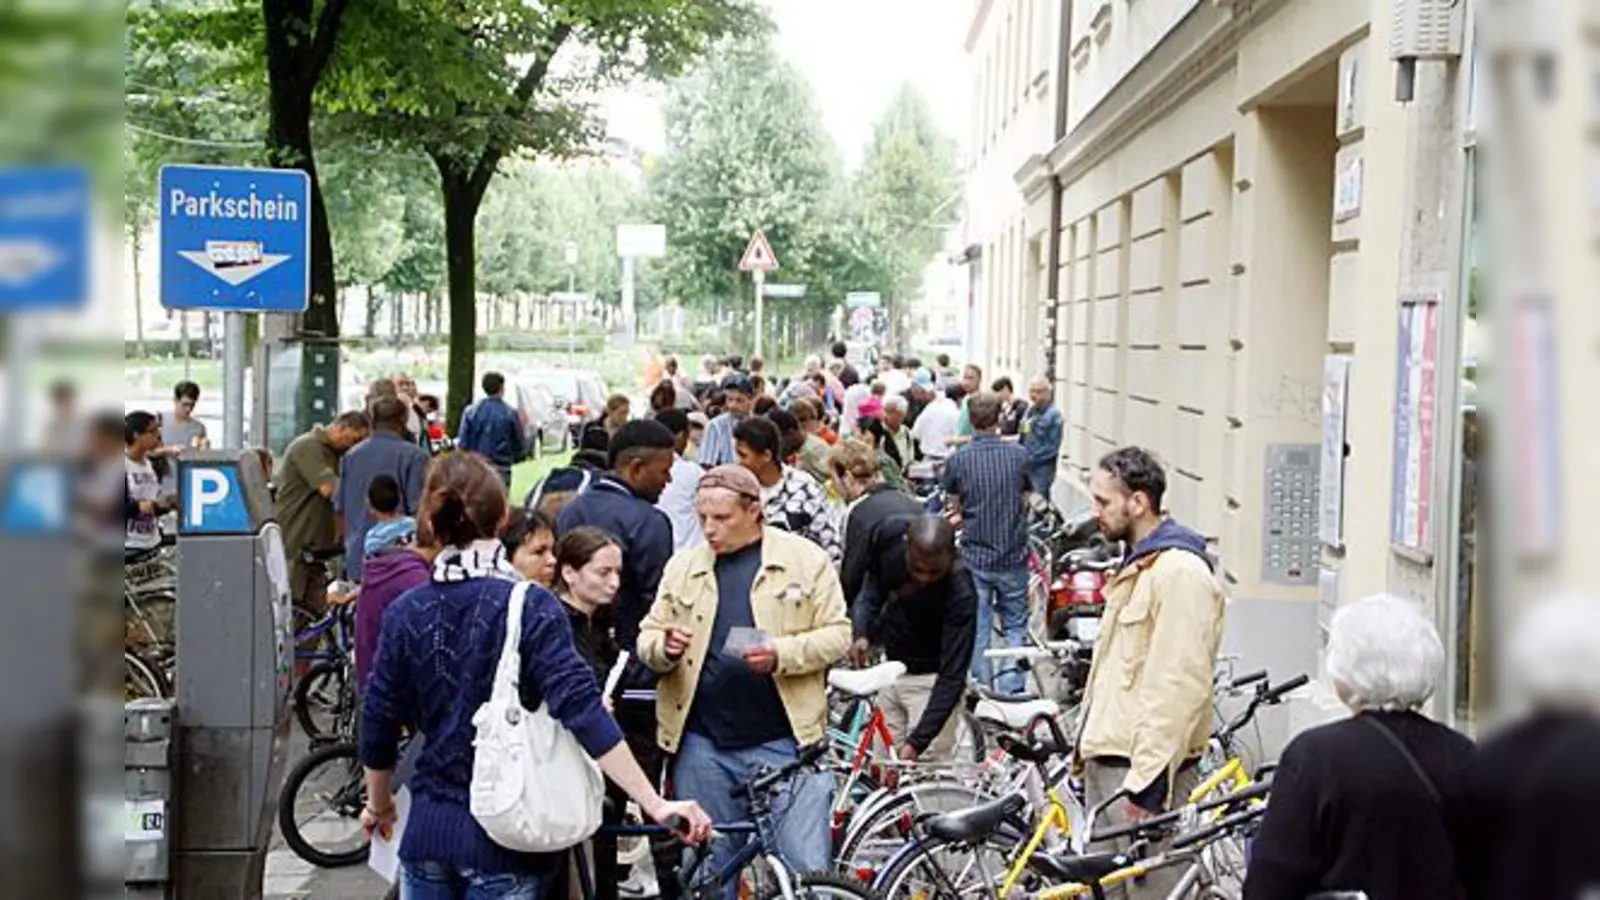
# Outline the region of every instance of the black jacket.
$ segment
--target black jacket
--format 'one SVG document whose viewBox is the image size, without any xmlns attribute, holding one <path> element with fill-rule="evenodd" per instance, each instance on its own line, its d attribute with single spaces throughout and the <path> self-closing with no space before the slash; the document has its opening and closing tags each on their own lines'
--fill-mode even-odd
<svg viewBox="0 0 1600 900">
<path fill-rule="evenodd" d="M 1572 900 L 1600 888 L 1600 718 L 1550 712 L 1513 725 L 1484 741 L 1473 768 L 1474 851 L 1471 855 L 1470 896 L 1484 900 L 1517 897 L 1533 900 Z"/>
<path fill-rule="evenodd" d="M 599 686 L 604 689 L 605 681 L 617 657 L 617 650 L 610 636 L 606 617 L 599 614 L 591 617 L 563 599 L 562 604 L 566 612 L 572 631 L 575 649 L 594 671 Z"/>
<path fill-rule="evenodd" d="M 1470 830 L 1470 775 L 1475 747 L 1465 736 L 1415 713 L 1366 713 L 1300 733 L 1283 751 L 1273 782 L 1271 799 L 1253 846 L 1243 900 L 1301 900 L 1321 890 L 1365 891 L 1369 900 L 1462 900 L 1466 895 L 1463 878 Z M 1438 793 L 1437 802 L 1413 765 L 1373 724 L 1384 727 L 1406 746 Z"/>
<path fill-rule="evenodd" d="M 884 648 L 886 659 L 905 663 L 908 674 L 934 674 L 938 676 L 925 709 L 906 741 L 920 753 L 934 741 L 963 694 L 973 653 L 978 598 L 970 574 L 958 559 L 944 579 L 924 586 L 911 582 L 907 573 L 906 552 L 903 540 L 894 540 L 892 548 L 876 557 L 865 578 L 852 618 L 853 638 L 865 637 Z"/>
<path fill-rule="evenodd" d="M 885 484 L 873 486 L 850 511 L 846 519 L 842 537 L 845 543 L 841 561 L 840 579 L 846 604 L 852 608 L 860 591 L 867 568 L 874 555 L 886 549 L 882 535 L 885 524 L 896 518 L 914 517 L 926 512 L 922 504 L 914 498 Z M 905 523 L 900 523 L 893 536 L 897 541 L 905 534 Z"/>
</svg>

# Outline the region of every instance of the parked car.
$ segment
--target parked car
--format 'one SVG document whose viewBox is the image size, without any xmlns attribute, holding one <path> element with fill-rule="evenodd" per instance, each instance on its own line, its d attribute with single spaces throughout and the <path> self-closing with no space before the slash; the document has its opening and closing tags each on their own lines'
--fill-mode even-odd
<svg viewBox="0 0 1600 900">
<path fill-rule="evenodd" d="M 533 457 L 538 458 L 552 441 L 556 443 L 556 452 L 565 452 L 571 447 L 571 437 L 566 415 L 559 406 L 556 396 L 548 386 L 518 376 L 508 380 L 506 399 L 519 413 L 523 419 L 525 440 Z"/>
<path fill-rule="evenodd" d="M 520 377 L 525 382 L 542 385 L 548 388 L 554 396 L 557 406 L 566 416 L 570 438 L 575 444 L 584 425 L 602 415 L 608 395 L 604 382 L 594 373 L 577 370 L 555 369 L 525 371 Z"/>
</svg>

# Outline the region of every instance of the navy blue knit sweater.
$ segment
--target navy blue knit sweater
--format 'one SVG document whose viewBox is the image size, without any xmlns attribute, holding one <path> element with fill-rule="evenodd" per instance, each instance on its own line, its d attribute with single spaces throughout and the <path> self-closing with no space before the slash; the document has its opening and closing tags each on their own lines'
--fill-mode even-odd
<svg viewBox="0 0 1600 900">
<path fill-rule="evenodd" d="M 469 789 L 474 750 L 472 715 L 488 699 L 504 636 L 512 582 L 488 577 L 450 583 L 431 582 L 406 592 L 385 611 L 372 677 L 366 689 L 359 739 L 360 762 L 382 771 L 395 767 L 402 725 L 414 724 L 427 739 L 409 786 L 413 802 L 399 855 L 404 862 L 431 861 L 487 872 L 549 873 L 556 867 L 561 855 L 515 853 L 492 842 L 469 812 Z M 523 707 L 534 710 L 548 699 L 550 713 L 570 730 L 588 753 L 597 758 L 623 740 L 620 730 L 603 707 L 594 672 L 575 649 L 568 619 L 560 601 L 536 586 L 528 591 L 522 619 L 520 692 Z"/>
</svg>

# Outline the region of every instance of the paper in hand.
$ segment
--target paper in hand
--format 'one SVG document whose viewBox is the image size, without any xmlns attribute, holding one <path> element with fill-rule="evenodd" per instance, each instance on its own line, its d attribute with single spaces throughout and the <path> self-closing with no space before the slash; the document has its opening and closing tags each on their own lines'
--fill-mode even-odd
<svg viewBox="0 0 1600 900">
<path fill-rule="evenodd" d="M 724 654 L 728 656 L 741 659 L 752 650 L 771 648 L 771 641 L 767 634 L 759 628 L 736 626 L 731 628 L 723 649 Z"/>
</svg>

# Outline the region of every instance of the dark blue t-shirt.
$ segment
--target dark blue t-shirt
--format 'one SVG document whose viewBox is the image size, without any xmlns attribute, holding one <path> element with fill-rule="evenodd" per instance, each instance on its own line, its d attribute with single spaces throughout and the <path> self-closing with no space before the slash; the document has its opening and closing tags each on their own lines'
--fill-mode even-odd
<svg viewBox="0 0 1600 900">
<path fill-rule="evenodd" d="M 715 569 L 719 598 L 715 621 L 686 728 L 706 737 L 723 750 L 748 748 L 792 736 L 793 731 L 772 676 L 757 674 L 741 659 L 722 652 L 733 627 L 754 627 L 750 596 L 752 585 L 760 570 L 762 545 L 759 541 L 743 549 L 717 558 Z"/>
</svg>

